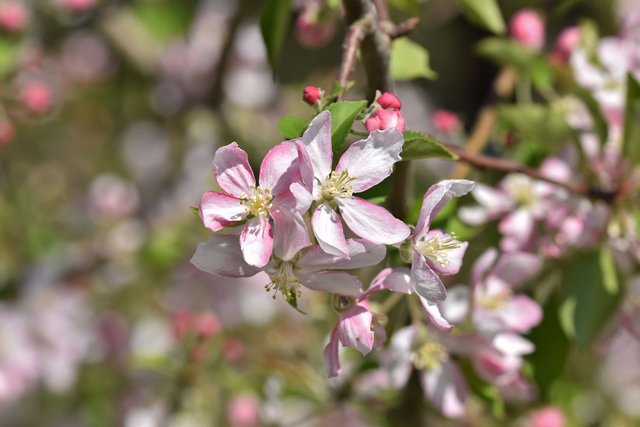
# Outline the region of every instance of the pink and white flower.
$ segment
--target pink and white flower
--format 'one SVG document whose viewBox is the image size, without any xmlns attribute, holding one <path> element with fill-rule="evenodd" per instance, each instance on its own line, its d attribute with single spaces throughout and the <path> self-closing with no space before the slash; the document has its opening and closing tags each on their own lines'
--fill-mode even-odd
<svg viewBox="0 0 640 427">
<path fill-rule="evenodd" d="M 314 234 L 321 248 L 329 254 L 345 257 L 349 254 L 342 221 L 358 236 L 377 244 L 394 244 L 402 241 L 411 233 L 406 224 L 392 216 L 386 209 L 353 195 L 364 191 L 379 183 L 391 174 L 394 163 L 400 160 L 403 143 L 403 136 L 395 130 L 375 131 L 365 140 L 361 140 L 352 144 L 341 157 L 335 169 L 332 172 L 331 119 L 330 112 L 326 111 L 319 114 L 311 123 L 301 139 L 297 141 L 301 178 L 303 182 L 292 184 L 291 189 L 303 210 L 307 210 L 313 203 L 314 209 L 311 221 Z"/>
<path fill-rule="evenodd" d="M 240 235 L 240 245 L 242 249 L 242 256 L 247 263 L 256 267 L 264 267 L 269 261 L 273 248 L 273 234 L 270 218 L 276 222 L 275 213 L 285 207 L 295 206 L 295 202 L 289 190 L 291 184 L 299 180 L 299 171 L 296 145 L 292 142 L 287 141 L 279 144 L 270 150 L 263 160 L 260 170 L 259 186 L 249 164 L 247 154 L 235 142 L 220 148 L 216 151 L 213 162 L 213 167 L 217 183 L 226 193 L 214 191 L 204 193 L 200 204 L 199 213 L 206 227 L 216 232 L 237 222 L 247 220 Z M 303 241 L 308 240 L 306 229 L 292 228 L 291 232 L 300 232 L 294 237 Z M 295 217 L 294 221 L 301 221 L 300 213 L 288 209 L 289 214 Z"/>
<path fill-rule="evenodd" d="M 413 244 L 411 274 L 411 283 L 416 293 L 431 303 L 437 303 L 443 301 L 446 297 L 446 290 L 439 275 L 453 275 L 459 271 L 468 243 L 458 241 L 455 236 L 450 235 L 440 230 L 430 230 L 430 224 L 447 202 L 454 197 L 459 197 L 468 193 L 474 186 L 474 182 L 467 180 L 444 180 L 430 187 L 424 197 L 417 225 L 413 233 L 412 240 Z"/>
</svg>

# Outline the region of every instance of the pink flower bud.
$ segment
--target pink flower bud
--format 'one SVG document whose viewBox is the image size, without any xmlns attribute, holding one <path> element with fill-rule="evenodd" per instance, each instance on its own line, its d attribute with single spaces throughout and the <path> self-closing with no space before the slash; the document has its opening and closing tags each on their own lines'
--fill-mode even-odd
<svg viewBox="0 0 640 427">
<path fill-rule="evenodd" d="M 182 339 L 189 334 L 193 327 L 194 320 L 194 316 L 192 312 L 188 310 L 182 310 L 175 314 L 173 318 L 172 325 L 174 336 L 178 339 Z"/>
<path fill-rule="evenodd" d="M 551 57 L 554 62 L 561 64 L 567 63 L 573 51 L 580 41 L 580 32 L 579 28 L 574 26 L 575 27 L 568 27 L 561 32 L 556 40 L 554 51 L 552 52 Z"/>
<path fill-rule="evenodd" d="M 563 412 L 559 409 L 553 406 L 549 406 L 532 412 L 527 423 L 527 427 L 564 427 L 566 424 L 566 418 Z"/>
<path fill-rule="evenodd" d="M 239 339 L 233 338 L 229 338 L 223 343 L 222 350 L 222 354 L 224 359 L 229 362 L 233 362 L 238 360 L 244 356 L 245 348 L 244 344 Z"/>
<path fill-rule="evenodd" d="M 434 114 L 432 118 L 432 122 L 434 126 L 438 131 L 446 134 L 450 134 L 459 129 L 461 125 L 458 116 L 454 113 L 450 111 L 446 110 L 437 110 Z"/>
<path fill-rule="evenodd" d="M 28 12 L 23 4 L 17 1 L 8 1 L 0 3 L 0 28 L 12 32 L 17 32 L 23 30 L 27 24 L 29 19 Z"/>
<path fill-rule="evenodd" d="M 315 86 L 308 86 L 304 88 L 303 94 L 303 98 L 304 102 L 312 106 L 317 104 L 321 99 L 323 95 L 323 91 L 319 87 Z"/>
<path fill-rule="evenodd" d="M 395 109 L 399 110 L 401 107 L 401 102 L 398 97 L 391 93 L 386 92 L 378 97 L 376 101 L 381 108 L 386 109 Z"/>
<path fill-rule="evenodd" d="M 376 130 L 381 130 L 394 129 L 394 128 L 400 132 L 404 132 L 406 126 L 404 118 L 402 114 L 399 110 L 388 110 L 380 109 L 371 114 L 365 123 L 366 130 L 370 133 Z"/>
<path fill-rule="evenodd" d="M 303 46 L 310 49 L 318 49 L 328 44 L 336 33 L 336 24 L 335 20 L 331 19 L 323 21 L 318 20 L 317 13 L 315 10 L 301 13 L 296 22 L 295 35 L 299 43 Z"/>
<path fill-rule="evenodd" d="M 14 139 L 15 135 L 15 129 L 12 123 L 8 119 L 4 119 L 0 121 L 0 146 L 8 144 Z"/>
<path fill-rule="evenodd" d="M 240 395 L 232 398 L 227 407 L 227 415 L 230 425 L 241 427 L 246 427 L 257 426 L 259 422 L 260 401 L 257 398 L 251 395 Z"/>
<path fill-rule="evenodd" d="M 68 11 L 74 13 L 81 13 L 86 11 L 92 8 L 97 4 L 97 0 L 62 0 L 62 7 Z"/>
<path fill-rule="evenodd" d="M 532 10 L 528 9 L 524 9 L 512 17 L 510 24 L 510 33 L 512 38 L 524 45 L 533 49 L 540 49 L 544 43 L 545 31 L 542 20 L 539 14 Z"/>
<path fill-rule="evenodd" d="M 204 313 L 199 316 L 195 321 L 195 327 L 199 335 L 204 338 L 211 338 L 219 333 L 221 329 L 221 325 L 219 320 L 215 314 L 211 313 Z"/>
<path fill-rule="evenodd" d="M 22 102 L 31 113 L 42 115 L 48 113 L 52 106 L 52 94 L 50 88 L 44 83 L 36 81 L 31 81 L 23 86 L 20 94 L 20 98 Z"/>
</svg>

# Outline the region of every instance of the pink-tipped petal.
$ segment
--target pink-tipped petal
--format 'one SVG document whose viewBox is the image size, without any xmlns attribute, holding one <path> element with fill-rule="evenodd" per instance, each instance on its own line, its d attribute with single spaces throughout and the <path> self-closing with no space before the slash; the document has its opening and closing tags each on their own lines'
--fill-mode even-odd
<svg viewBox="0 0 640 427">
<path fill-rule="evenodd" d="M 429 303 L 429 301 L 420 295 L 420 300 L 427 318 L 434 327 L 440 331 L 445 332 L 450 332 L 453 326 L 448 320 L 444 318 L 438 306 L 438 305 Z"/>
<path fill-rule="evenodd" d="M 500 316 L 506 328 L 511 331 L 521 333 L 526 333 L 541 322 L 543 314 L 542 310 L 539 304 L 525 295 L 516 295 L 500 309 Z"/>
<path fill-rule="evenodd" d="M 215 176 L 218 184 L 224 191 L 237 197 L 250 194 L 252 188 L 256 183 L 254 175 L 249 163 L 247 153 L 239 147 L 237 143 L 234 142 L 230 144 L 219 148 L 214 155 L 213 166 Z"/>
<path fill-rule="evenodd" d="M 308 249 L 301 258 L 298 263 L 301 270 L 307 271 L 352 269 L 365 267 L 377 264 L 384 259 L 386 252 L 386 246 L 375 244 L 365 239 L 347 239 L 347 253 L 348 257 L 342 257 L 329 254 L 324 251 L 321 247 L 317 246 Z"/>
<path fill-rule="evenodd" d="M 348 257 L 348 246 L 344 234 L 343 226 L 337 213 L 331 207 L 328 203 L 324 203 L 317 207 L 312 216 L 311 222 L 314 234 L 321 248 L 329 254 L 344 257 Z"/>
<path fill-rule="evenodd" d="M 290 187 L 290 191 L 293 196 L 295 200 L 295 209 L 302 214 L 306 213 L 310 208 L 313 201 L 313 197 L 310 191 L 301 184 L 299 183 L 293 183 Z"/>
<path fill-rule="evenodd" d="M 357 278 L 344 272 L 334 271 L 327 271 L 305 272 L 300 271 L 297 276 L 301 284 L 309 289 L 327 292 L 347 296 L 356 297 L 361 294 L 361 283 Z"/>
<path fill-rule="evenodd" d="M 304 219 L 300 213 L 294 210 L 285 208 L 272 211 L 272 215 L 274 223 L 274 234 L 273 253 L 278 257 L 284 260 L 291 260 L 297 252 L 306 247 L 311 245 L 311 243 Z"/>
<path fill-rule="evenodd" d="M 424 257 L 418 253 L 414 252 L 411 270 L 411 280 L 416 293 L 431 303 L 438 303 L 444 301 L 446 298 L 446 290 L 438 275 L 429 267 Z"/>
<path fill-rule="evenodd" d="M 328 177 L 331 172 L 332 162 L 333 157 L 331 141 L 331 115 L 329 111 L 323 111 L 311 121 L 308 128 L 301 139 L 301 143 L 307 154 L 312 167 L 315 178 L 322 182 Z"/>
<path fill-rule="evenodd" d="M 338 376 L 340 373 L 341 369 L 339 357 L 339 348 L 338 329 L 336 326 L 332 331 L 329 341 L 324 350 L 324 357 L 326 365 L 327 371 L 327 376 L 330 378 Z"/>
<path fill-rule="evenodd" d="M 213 234 L 208 241 L 199 244 L 195 252 L 190 261 L 194 266 L 201 270 L 209 273 L 227 277 L 247 277 L 252 276 L 261 270 L 248 264 L 244 261 L 237 235 Z"/>
<path fill-rule="evenodd" d="M 199 209 L 199 213 L 205 226 L 214 232 L 222 229 L 230 225 L 235 221 L 239 221 L 245 218 L 247 214 L 246 206 L 242 205 L 239 198 L 218 192 L 212 191 L 210 192 L 205 192 L 202 197 Z"/>
<path fill-rule="evenodd" d="M 529 241 L 534 228 L 534 219 L 530 212 L 521 208 L 505 216 L 500 222 L 498 227 L 500 232 L 504 235 L 503 242 L 501 242 L 501 249 L 511 252 L 523 249 Z M 509 244 L 505 244 L 505 239 Z"/>
<path fill-rule="evenodd" d="M 513 286 L 518 285 L 526 281 L 535 275 L 539 270 L 542 264 L 541 259 L 535 255 L 527 253 L 509 253 L 502 256 L 498 261 L 491 275 L 506 284 Z"/>
<path fill-rule="evenodd" d="M 459 246 L 454 248 L 439 251 L 441 256 L 446 257 L 446 262 L 442 263 L 437 262 L 426 256 L 426 260 L 430 267 L 439 275 L 450 275 L 457 274 L 461 268 L 464 255 L 468 246 L 468 242 L 458 242 Z M 440 230 L 430 230 L 425 236 L 425 240 L 437 238 L 441 241 L 449 239 L 452 237 Z"/>
<path fill-rule="evenodd" d="M 454 324 L 458 324 L 464 321 L 467 317 L 469 306 L 469 287 L 458 285 L 447 290 L 447 299 L 438 305 L 442 315 L 447 321 Z"/>
<path fill-rule="evenodd" d="M 371 329 L 373 317 L 371 311 L 360 305 L 355 305 L 342 314 L 338 327 L 338 335 L 342 346 L 354 348 L 361 352 L 363 355 L 368 353 L 373 349 L 374 341 L 374 334 Z"/>
<path fill-rule="evenodd" d="M 375 243 L 389 245 L 401 242 L 409 236 L 410 230 L 407 225 L 393 216 L 384 208 L 362 199 L 355 197 L 350 198 L 342 198 L 337 200 L 343 220 L 354 233 Z"/>
<path fill-rule="evenodd" d="M 300 170 L 298 162 L 298 155 L 296 145 L 294 141 L 285 141 L 272 148 L 265 156 L 261 164 L 259 181 L 262 189 L 270 189 L 272 194 L 276 197 L 284 191 L 288 190 L 292 183 L 300 180 Z"/>
<path fill-rule="evenodd" d="M 383 270 L 373 279 L 369 288 L 365 294 L 368 295 L 383 290 L 387 290 L 407 294 L 413 293 L 413 290 L 411 286 L 410 269 L 402 267 L 394 269 L 388 268 Z"/>
<path fill-rule="evenodd" d="M 245 225 L 240 235 L 240 245 L 244 258 L 247 263 L 256 267 L 262 268 L 268 263 L 272 253 L 273 241 L 271 226 L 269 222 L 269 218 L 260 215 L 248 221 Z"/>
<path fill-rule="evenodd" d="M 401 160 L 400 155 L 403 145 L 403 137 L 400 132 L 393 130 L 372 132 L 366 140 L 361 140 L 352 144 L 342 156 L 336 167 L 336 172 L 347 171 L 355 180 L 350 184 L 354 193 L 358 193 L 366 190 L 379 183 L 390 175 L 393 170 L 393 164 Z"/>
<path fill-rule="evenodd" d="M 477 259 L 472 267 L 472 286 L 474 287 L 480 284 L 484 280 L 492 266 L 494 265 L 498 257 L 498 251 L 494 248 L 489 248 Z"/>
<path fill-rule="evenodd" d="M 446 417 L 455 418 L 463 416 L 466 411 L 466 404 L 468 396 L 468 388 L 464 378 L 457 365 L 452 362 L 445 362 L 435 369 L 421 372 L 420 379 L 423 390 L 428 401 L 440 410 Z"/>
<path fill-rule="evenodd" d="M 418 237 L 425 233 L 432 220 L 435 218 L 444 205 L 454 197 L 459 197 L 466 194 L 474 188 L 474 181 L 464 180 L 444 180 L 430 187 L 424 196 L 422 205 L 417 225 L 413 236 Z"/>
</svg>

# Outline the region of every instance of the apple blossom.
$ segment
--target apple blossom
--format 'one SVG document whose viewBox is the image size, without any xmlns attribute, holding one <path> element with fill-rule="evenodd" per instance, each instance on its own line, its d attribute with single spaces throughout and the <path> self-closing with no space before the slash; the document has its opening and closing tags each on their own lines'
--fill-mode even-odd
<svg viewBox="0 0 640 427">
<path fill-rule="evenodd" d="M 0 3 L 0 28 L 12 32 L 17 32 L 23 30 L 29 22 L 29 13 L 24 4 L 20 1 L 8 0 L 10 1 L 4 1 Z"/>
<path fill-rule="evenodd" d="M 258 187 L 248 160 L 247 154 L 234 142 L 217 150 L 213 162 L 214 173 L 218 184 L 226 193 L 214 191 L 204 193 L 200 205 L 199 212 L 205 226 L 215 232 L 232 225 L 236 222 L 247 220 L 240 235 L 240 243 L 244 260 L 251 265 L 258 267 L 264 267 L 270 259 L 273 247 L 273 234 L 270 220 L 278 210 L 295 203 L 289 190 L 289 186 L 299 179 L 298 163 L 296 147 L 293 142 L 285 141 L 270 150 L 263 160 L 260 170 L 260 178 Z M 306 240 L 306 228 L 295 228 L 292 231 L 301 233 L 296 238 Z M 297 218 L 299 214 L 291 210 L 290 214 Z"/>
<path fill-rule="evenodd" d="M 382 131 L 373 131 L 366 140 L 360 140 L 352 144 L 341 157 L 334 171 L 332 169 L 333 152 L 331 146 L 331 113 L 326 111 L 319 114 L 311 123 L 301 139 L 296 142 L 300 159 L 300 171 L 302 182 L 292 184 L 291 190 L 305 210 L 314 204 L 311 222 L 314 234 L 323 250 L 330 254 L 341 256 L 349 256 L 342 220 L 357 235 L 378 244 L 394 244 L 402 241 L 410 234 L 409 228 L 401 221 L 392 216 L 386 209 L 352 195 L 366 190 L 379 183 L 391 174 L 393 164 L 399 161 L 403 143 L 402 135 L 394 130 Z"/>
</svg>

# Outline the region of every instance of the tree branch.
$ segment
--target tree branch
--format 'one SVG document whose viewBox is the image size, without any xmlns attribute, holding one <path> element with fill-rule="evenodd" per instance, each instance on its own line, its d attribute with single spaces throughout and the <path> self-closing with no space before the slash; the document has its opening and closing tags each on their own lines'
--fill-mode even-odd
<svg viewBox="0 0 640 427">
<path fill-rule="evenodd" d="M 348 28 L 343 47 L 343 54 L 341 63 L 337 78 L 337 81 L 341 88 L 337 99 L 342 99 L 346 92 L 351 74 L 353 73 L 356 64 L 357 52 L 364 37 L 365 33 L 363 26 L 359 22 L 355 22 Z"/>
</svg>

